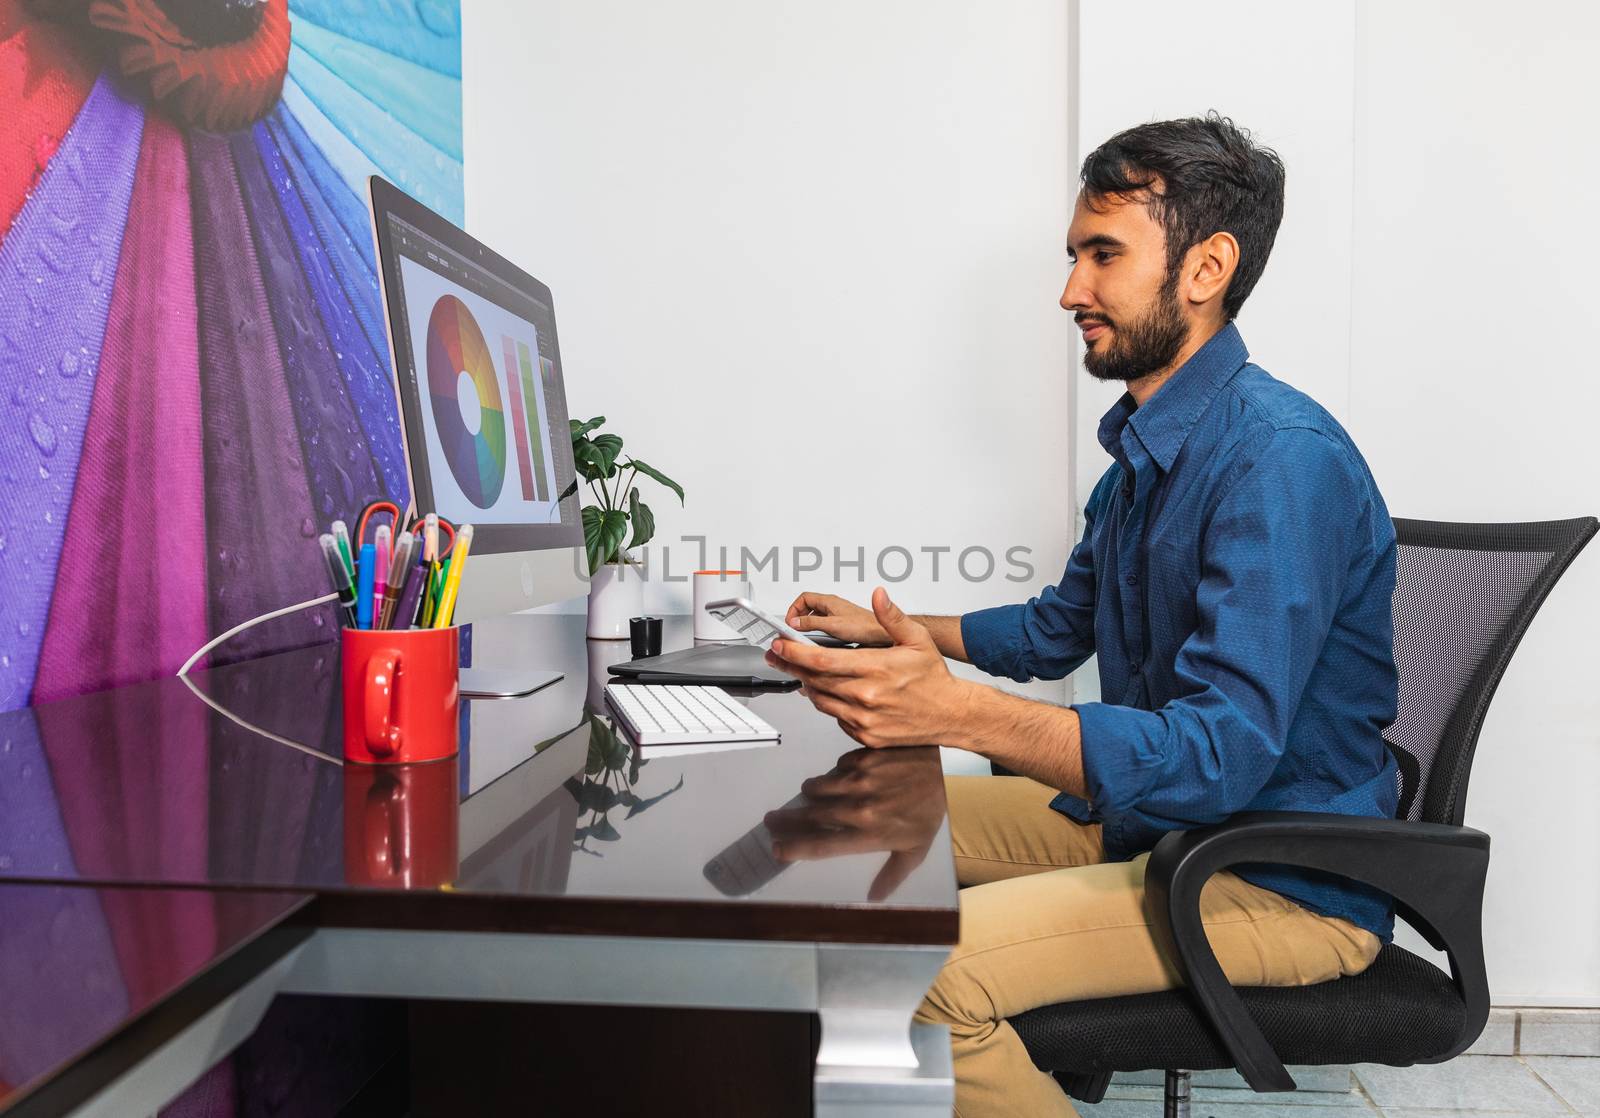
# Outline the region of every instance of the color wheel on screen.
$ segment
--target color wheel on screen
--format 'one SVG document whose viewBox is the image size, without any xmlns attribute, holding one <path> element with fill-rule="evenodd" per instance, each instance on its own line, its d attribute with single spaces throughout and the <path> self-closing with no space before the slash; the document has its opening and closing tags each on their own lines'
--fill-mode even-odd
<svg viewBox="0 0 1600 1118">
<path fill-rule="evenodd" d="M 497 501 L 505 482 L 507 455 L 504 409 L 494 366 L 482 331 L 466 304 L 449 294 L 440 297 L 430 315 L 427 338 L 427 378 L 441 451 L 462 493 L 476 506 L 487 509 Z M 479 418 L 476 431 L 470 430 L 464 417 L 476 413 Z M 462 393 L 476 392 L 476 400 L 463 400 Z"/>
</svg>

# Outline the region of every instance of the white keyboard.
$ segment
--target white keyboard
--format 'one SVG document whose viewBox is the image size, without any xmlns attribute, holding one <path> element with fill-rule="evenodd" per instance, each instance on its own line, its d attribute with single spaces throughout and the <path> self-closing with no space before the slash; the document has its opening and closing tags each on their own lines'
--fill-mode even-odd
<svg viewBox="0 0 1600 1118">
<path fill-rule="evenodd" d="M 718 687 L 694 685 L 654 685 L 611 683 L 606 686 L 605 696 L 634 741 L 641 746 L 774 740 L 780 736 L 774 727 L 757 717 Z"/>
</svg>

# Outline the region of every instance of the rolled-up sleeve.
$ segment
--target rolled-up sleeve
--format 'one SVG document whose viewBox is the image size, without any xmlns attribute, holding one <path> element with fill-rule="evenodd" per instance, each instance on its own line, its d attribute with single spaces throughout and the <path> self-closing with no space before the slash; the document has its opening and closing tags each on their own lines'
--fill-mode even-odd
<svg viewBox="0 0 1600 1118">
<path fill-rule="evenodd" d="M 1263 787 L 1286 749 L 1288 731 L 1345 592 L 1351 562 L 1372 540 L 1369 505 L 1364 501 L 1357 467 L 1345 447 L 1315 430 L 1291 428 L 1275 432 L 1251 465 L 1226 490 L 1203 535 L 1201 578 L 1196 594 L 1198 625 L 1175 658 L 1180 696 L 1153 711 L 1098 703 L 1078 704 L 1085 775 L 1093 816 L 1112 828 L 1132 814 L 1172 824 L 1203 825 L 1218 822 L 1244 808 Z"/>
<path fill-rule="evenodd" d="M 994 607 L 964 614 L 961 619 L 962 640 L 970 661 L 986 673 L 1023 682 L 1033 679 L 1060 679 L 1071 673 L 1093 654 L 1096 581 L 1092 540 L 1094 520 L 1105 489 L 1104 478 L 1085 507 L 1086 532 L 1071 553 L 1061 581 L 1025 603 Z"/>
</svg>

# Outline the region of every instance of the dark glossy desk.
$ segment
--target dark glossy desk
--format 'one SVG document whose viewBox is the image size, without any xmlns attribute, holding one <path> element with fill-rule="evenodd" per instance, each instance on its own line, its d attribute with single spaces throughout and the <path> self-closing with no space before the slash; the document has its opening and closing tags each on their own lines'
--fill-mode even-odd
<svg viewBox="0 0 1600 1118">
<path fill-rule="evenodd" d="M 796 693 L 755 693 L 746 701 L 784 735 L 771 747 L 641 758 L 600 713 L 606 665 L 628 656 L 626 643 L 584 641 L 582 617 L 550 614 L 502 618 L 473 627 L 470 657 L 479 665 L 518 663 L 564 671 L 563 681 L 526 699 L 465 703 L 461 759 L 404 775 L 340 763 L 337 652 L 326 646 L 0 715 L 0 880 L 120 892 L 155 887 L 250 903 L 264 892 L 311 898 L 252 932 L 287 923 L 307 931 L 248 993 L 281 992 L 491 1001 L 818 1011 L 823 1027 L 813 1091 L 818 1114 L 949 1112 L 949 1055 L 942 1032 L 910 1028 L 910 1015 L 957 938 L 958 916 L 937 750 L 863 752 Z M 820 847 L 818 860 L 776 863 L 762 817 L 787 805 L 782 827 Z M 190 1059 L 146 1080 L 179 1088 L 201 1070 Z M 666 647 L 688 644 L 688 619 L 669 619 Z M 260 1015 L 232 1013 L 236 1044 Z M 836 773 L 812 798 L 799 798 L 803 782 Z M 0 1001 L 0 1041 L 18 1026 Z"/>
<path fill-rule="evenodd" d="M 291 919 L 311 898 L 294 895 L 0 884 L 0 1113 L 25 1118 L 72 1113 L 118 1115 L 143 1112 L 128 1105 L 135 1100 L 171 1096 L 169 1078 L 161 1064 L 211 1065 L 232 1047 L 224 1018 L 239 1011 L 258 1018 L 275 992 L 271 980 L 286 977 L 292 953 L 310 937 L 310 929 Z M 165 1060 L 150 1060 L 165 1049 Z"/>
</svg>

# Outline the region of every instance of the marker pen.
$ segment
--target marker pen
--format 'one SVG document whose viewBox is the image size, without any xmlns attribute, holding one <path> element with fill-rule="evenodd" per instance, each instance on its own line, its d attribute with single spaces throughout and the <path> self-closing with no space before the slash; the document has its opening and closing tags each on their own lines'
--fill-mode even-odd
<svg viewBox="0 0 1600 1118">
<path fill-rule="evenodd" d="M 318 538 L 342 612 L 345 625 L 354 627 L 356 623 L 356 612 L 357 596 L 348 571 L 341 556 L 334 536 L 330 533 L 324 533 Z"/>
</svg>

